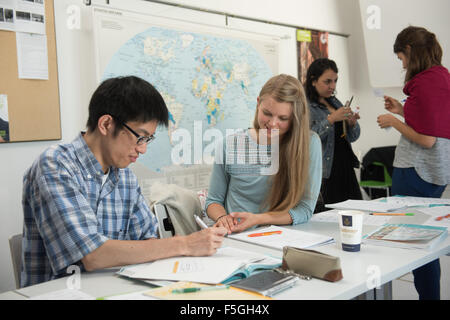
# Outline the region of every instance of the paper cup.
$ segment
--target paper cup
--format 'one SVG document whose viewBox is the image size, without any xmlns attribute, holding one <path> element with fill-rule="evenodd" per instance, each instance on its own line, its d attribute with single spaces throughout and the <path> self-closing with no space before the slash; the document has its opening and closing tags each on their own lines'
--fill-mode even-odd
<svg viewBox="0 0 450 320">
<path fill-rule="evenodd" d="M 340 232 L 341 237 L 342 249 L 345 251 L 356 252 L 360 251 L 361 242 L 362 238 L 362 233 L 363 219 L 364 213 L 360 211 L 350 210 L 343 211 L 338 211 Z"/>
</svg>

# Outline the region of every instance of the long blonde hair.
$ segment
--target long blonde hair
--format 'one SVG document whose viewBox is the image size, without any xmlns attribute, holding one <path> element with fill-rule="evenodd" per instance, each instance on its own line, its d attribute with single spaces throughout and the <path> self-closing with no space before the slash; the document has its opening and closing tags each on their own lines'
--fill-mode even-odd
<svg viewBox="0 0 450 320">
<path fill-rule="evenodd" d="M 259 108 L 262 100 L 267 97 L 271 97 L 278 102 L 287 102 L 291 104 L 292 108 L 292 116 L 290 128 L 284 135 L 280 142 L 279 153 L 279 170 L 272 178 L 272 185 L 268 196 L 265 205 L 271 211 L 283 211 L 288 210 L 294 207 L 298 204 L 304 193 L 309 174 L 309 152 L 310 138 L 309 111 L 303 87 L 297 78 L 284 74 L 280 74 L 269 79 L 263 87 L 259 95 L 259 103 L 255 115 L 253 125 L 255 129 L 259 130 L 258 116 Z"/>
</svg>

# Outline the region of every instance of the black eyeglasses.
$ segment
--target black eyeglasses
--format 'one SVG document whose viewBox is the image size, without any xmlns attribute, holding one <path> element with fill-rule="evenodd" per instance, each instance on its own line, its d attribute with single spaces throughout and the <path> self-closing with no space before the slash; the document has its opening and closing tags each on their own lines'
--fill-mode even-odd
<svg viewBox="0 0 450 320">
<path fill-rule="evenodd" d="M 124 123 L 122 123 L 124 127 L 128 129 L 137 139 L 137 145 L 149 144 L 149 143 L 155 139 L 155 135 L 154 134 L 150 136 L 141 136 L 128 126 Z"/>
</svg>

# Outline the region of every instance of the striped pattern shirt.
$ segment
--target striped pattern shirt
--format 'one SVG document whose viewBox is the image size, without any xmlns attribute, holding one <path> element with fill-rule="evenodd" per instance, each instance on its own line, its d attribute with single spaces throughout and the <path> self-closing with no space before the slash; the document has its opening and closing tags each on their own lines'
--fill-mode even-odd
<svg viewBox="0 0 450 320">
<path fill-rule="evenodd" d="M 82 268 L 81 259 L 110 239 L 123 240 L 138 240 L 157 237 L 157 221 L 145 201 L 135 176 L 129 168 L 121 169 L 110 167 L 106 183 L 102 183 L 104 174 L 100 165 L 80 134 L 72 143 L 50 147 L 39 157 L 25 173 L 23 181 L 23 198 L 24 224 L 22 250 L 21 288 L 67 275 L 66 270 L 70 265 L 78 265 Z"/>
</svg>

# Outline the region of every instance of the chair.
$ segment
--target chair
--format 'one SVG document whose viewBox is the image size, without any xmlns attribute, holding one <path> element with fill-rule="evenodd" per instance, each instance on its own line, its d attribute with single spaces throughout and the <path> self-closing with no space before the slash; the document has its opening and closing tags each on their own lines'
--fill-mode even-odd
<svg viewBox="0 0 450 320">
<path fill-rule="evenodd" d="M 383 181 L 375 180 L 361 180 L 359 184 L 360 184 L 360 186 L 364 188 L 368 188 L 369 192 L 369 196 L 372 200 L 372 189 L 382 189 L 386 190 L 386 196 L 389 197 L 390 195 L 390 188 L 392 185 L 392 179 L 388 172 L 386 166 L 379 162 L 375 162 L 377 161 L 371 163 L 372 166 L 377 167 L 381 167 L 383 172 Z"/>
<path fill-rule="evenodd" d="M 20 287 L 21 265 L 22 247 L 22 234 L 18 234 L 9 238 L 9 242 L 12 261 L 15 279 L 16 287 L 18 290 Z"/>
</svg>

